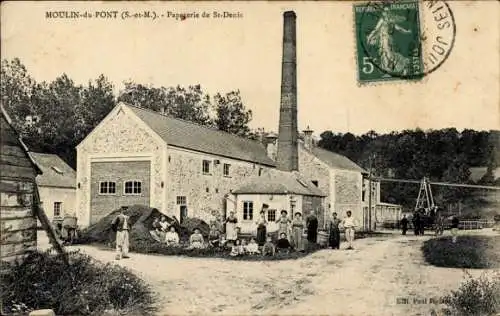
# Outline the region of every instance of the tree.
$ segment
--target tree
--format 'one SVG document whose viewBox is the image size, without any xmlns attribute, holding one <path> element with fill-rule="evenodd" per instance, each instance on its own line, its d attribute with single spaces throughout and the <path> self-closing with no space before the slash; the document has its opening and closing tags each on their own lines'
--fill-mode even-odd
<svg viewBox="0 0 500 316">
<path fill-rule="evenodd" d="M 30 95 L 35 83 L 29 74 L 26 68 L 17 57 L 10 61 L 6 60 L 2 60 L 1 65 L 1 75 L 0 88 L 1 100 L 3 105 L 9 114 L 13 121 L 14 125 L 18 131 L 23 132 L 26 117 L 32 115 L 30 103 Z"/>
<path fill-rule="evenodd" d="M 104 75 L 101 74 L 94 82 L 90 81 L 87 86 L 81 90 L 81 101 L 75 106 L 75 140 L 80 141 L 93 130 L 113 108 L 115 105 L 115 97 L 113 91 L 113 86 Z"/>
<path fill-rule="evenodd" d="M 459 155 L 461 156 L 456 157 L 448 167 L 443 173 L 442 181 L 446 182 L 455 183 L 468 183 L 470 178 L 470 171 L 469 166 L 464 155 Z M 443 196 L 446 201 L 454 203 L 459 201 L 463 199 L 467 194 L 469 190 L 462 188 L 454 187 L 443 189 Z"/>
<path fill-rule="evenodd" d="M 218 129 L 224 131 L 241 136 L 247 136 L 250 130 L 248 124 L 252 118 L 252 114 L 251 110 L 246 110 L 241 100 L 240 91 L 231 91 L 223 96 L 218 92 L 214 97 L 214 106 L 216 115 L 215 120 L 215 124 Z"/>
<path fill-rule="evenodd" d="M 147 86 L 129 81 L 125 83 L 125 89 L 121 91 L 118 100 L 127 103 L 167 114 L 177 118 L 197 123 L 201 125 L 210 126 L 214 125 L 209 114 L 210 107 L 210 97 L 202 89 L 200 85 L 193 85 L 186 88 L 179 86 L 166 88 L 164 87 L 157 88 L 152 86 Z"/>
</svg>

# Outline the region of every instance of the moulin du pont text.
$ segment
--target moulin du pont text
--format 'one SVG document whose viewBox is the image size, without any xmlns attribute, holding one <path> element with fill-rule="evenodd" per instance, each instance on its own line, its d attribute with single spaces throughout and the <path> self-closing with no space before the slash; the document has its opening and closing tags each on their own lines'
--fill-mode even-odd
<svg viewBox="0 0 500 316">
<path fill-rule="evenodd" d="M 50 19 L 107 19 L 111 20 L 116 19 L 153 19 L 151 20 L 160 19 L 172 19 L 176 20 L 197 19 L 209 18 L 222 19 L 234 19 L 243 18 L 243 14 L 241 12 L 227 11 L 215 11 L 207 12 L 209 11 L 195 12 L 181 12 L 169 11 L 161 12 L 148 10 L 144 11 L 112 10 L 107 10 L 103 11 L 45 11 L 45 18 Z"/>
</svg>

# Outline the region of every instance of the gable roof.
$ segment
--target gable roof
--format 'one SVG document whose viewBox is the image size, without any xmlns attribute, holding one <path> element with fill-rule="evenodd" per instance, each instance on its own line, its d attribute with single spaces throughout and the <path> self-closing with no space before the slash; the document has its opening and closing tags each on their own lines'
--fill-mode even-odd
<svg viewBox="0 0 500 316">
<path fill-rule="evenodd" d="M 0 110 L 2 114 L 1 118 L 1 122 L 0 127 L 1 125 L 2 134 L 1 141 L 2 139 L 2 144 L 6 144 L 9 140 L 12 141 L 15 139 L 16 145 L 19 144 L 23 151 L 26 156 L 34 168 L 37 175 L 38 174 L 42 174 L 42 171 L 40 167 L 33 159 L 28 152 L 28 148 L 22 139 L 17 131 L 14 127 L 11 119 L 4 107 L 0 102 Z"/>
<path fill-rule="evenodd" d="M 333 168 L 338 169 L 348 170 L 355 171 L 363 173 L 367 173 L 367 171 L 348 158 L 344 156 L 324 149 L 317 147 L 313 147 L 311 153 L 319 159 Z"/>
<path fill-rule="evenodd" d="M 42 175 L 37 176 L 36 181 L 39 186 L 61 187 L 66 188 L 76 188 L 75 184 L 76 180 L 76 172 L 68 165 L 58 156 L 54 154 L 50 154 L 30 152 L 29 154 L 35 162 L 39 165 L 43 172 Z"/>
<path fill-rule="evenodd" d="M 246 181 L 232 193 L 236 194 L 294 194 L 310 196 L 318 196 L 322 197 L 327 196 L 310 181 L 305 179 L 299 172 L 289 172 L 272 169 L 259 176 L 255 176 Z"/>
<path fill-rule="evenodd" d="M 154 111 L 122 103 L 131 110 L 169 145 L 201 152 L 257 163 L 268 166 L 275 166 L 275 162 L 267 156 L 266 148 L 259 142 L 248 139 L 194 123 L 167 116 Z"/>
</svg>

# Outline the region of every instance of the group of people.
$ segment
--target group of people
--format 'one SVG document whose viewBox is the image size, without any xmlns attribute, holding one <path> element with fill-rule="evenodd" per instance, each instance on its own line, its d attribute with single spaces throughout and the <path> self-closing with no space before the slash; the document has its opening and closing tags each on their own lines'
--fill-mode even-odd
<svg viewBox="0 0 500 316">
<path fill-rule="evenodd" d="M 278 227 L 278 238 L 287 240 L 291 247 L 297 251 L 305 251 L 305 244 L 306 240 L 302 237 L 306 234 L 307 241 L 313 243 L 317 242 L 318 219 L 313 212 L 304 222 L 301 212 L 295 212 L 293 219 L 289 219 L 287 210 L 282 210 L 279 217 L 275 222 Z M 267 240 L 267 230 L 268 222 L 266 219 L 266 213 L 268 208 L 268 204 L 264 204 L 260 213 L 259 219 L 255 222 L 256 228 L 257 243 L 263 247 Z"/>
<path fill-rule="evenodd" d="M 278 239 L 273 244 L 273 239 L 268 232 L 268 222 L 265 215 L 269 205 L 264 204 L 259 217 L 255 223 L 256 231 L 256 238 L 250 237 L 249 241 L 239 238 L 238 220 L 233 211 L 223 222 L 216 211 L 212 212 L 209 222 L 210 228 L 207 243 L 199 228 L 195 228 L 189 239 L 188 249 L 200 249 L 208 247 L 215 247 L 229 250 L 231 256 L 250 255 L 260 254 L 267 256 L 277 253 L 295 251 L 304 252 L 306 248 L 306 243 L 317 243 L 318 229 L 318 220 L 314 212 L 304 220 L 301 212 L 295 212 L 293 219 L 289 218 L 287 210 L 282 210 L 279 217 L 275 222 L 278 227 Z M 337 218 L 337 214 L 333 213 L 328 223 L 329 233 L 329 246 L 334 249 L 340 249 L 340 236 L 341 226 L 345 229 L 346 238 L 349 244 L 347 249 L 353 249 L 352 244 L 354 237 L 355 223 L 351 212 L 347 210 L 347 217 L 342 220 Z M 172 247 L 180 247 L 181 245 L 176 223 L 170 224 L 166 216 L 162 215 L 153 220 L 150 235 L 157 241 Z M 129 217 L 122 212 L 113 220 L 112 227 L 116 233 L 116 243 L 117 259 L 128 257 L 128 233 L 130 229 Z M 225 234 L 223 234 L 223 226 L 225 226 Z"/>
<path fill-rule="evenodd" d="M 425 210 L 422 209 L 415 211 L 412 217 L 412 222 L 415 236 L 423 236 L 425 232 L 425 228 L 426 220 L 431 224 L 434 230 L 435 236 L 439 236 L 443 235 L 445 223 L 445 220 L 442 214 L 436 208 L 432 208 L 429 212 L 429 216 L 425 217 Z M 453 216 L 451 222 L 451 226 L 452 242 L 455 243 L 457 239 L 459 220 L 456 216 Z M 402 235 L 405 235 L 408 230 L 409 221 L 405 214 L 400 222 L 400 226 L 402 230 Z"/>
<path fill-rule="evenodd" d="M 352 211 L 346 211 L 346 217 L 342 220 L 339 219 L 336 212 L 332 213 L 332 217 L 330 219 L 328 223 L 329 236 L 328 241 L 328 246 L 334 249 L 340 249 L 340 232 L 342 227 L 344 228 L 345 236 L 348 246 L 346 249 L 350 250 L 354 249 L 353 247 L 353 243 L 355 236 L 356 221 L 352 215 Z"/>
</svg>

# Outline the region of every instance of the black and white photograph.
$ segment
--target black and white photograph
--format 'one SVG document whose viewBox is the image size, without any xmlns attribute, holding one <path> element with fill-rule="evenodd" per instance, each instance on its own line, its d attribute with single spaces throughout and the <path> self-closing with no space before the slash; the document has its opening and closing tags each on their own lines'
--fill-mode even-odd
<svg viewBox="0 0 500 316">
<path fill-rule="evenodd" d="M 500 316 L 500 8 L 500 2 L 484 0 L 383 0 L 369 1 L 321 1 L 3 1 L 0 5 L 1 54 L 0 241 L 0 315 L 56 316 L 63 315 L 140 316 L 185 315 Z"/>
</svg>

